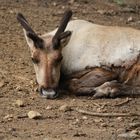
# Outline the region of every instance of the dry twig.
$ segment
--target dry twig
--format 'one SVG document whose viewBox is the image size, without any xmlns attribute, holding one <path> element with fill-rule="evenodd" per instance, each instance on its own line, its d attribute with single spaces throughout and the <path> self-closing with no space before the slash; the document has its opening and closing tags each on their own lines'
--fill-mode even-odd
<svg viewBox="0 0 140 140">
<path fill-rule="evenodd" d="M 120 106 L 125 104 L 129 102 L 130 100 L 131 102 L 131 99 L 127 97 L 124 101 L 121 102 L 114 105 L 115 106 Z"/>
<path fill-rule="evenodd" d="M 77 112 L 87 115 L 95 116 L 100 117 L 125 117 L 136 116 L 140 116 L 140 114 L 138 113 L 100 113 L 87 111 L 80 109 L 76 109 Z"/>
</svg>

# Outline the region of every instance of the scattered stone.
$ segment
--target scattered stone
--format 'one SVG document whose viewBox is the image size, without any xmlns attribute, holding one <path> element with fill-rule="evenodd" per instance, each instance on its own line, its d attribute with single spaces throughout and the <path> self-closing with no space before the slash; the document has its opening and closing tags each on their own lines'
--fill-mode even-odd
<svg viewBox="0 0 140 140">
<path fill-rule="evenodd" d="M 74 125 L 78 125 L 80 121 L 78 120 L 80 119 L 76 119 L 72 124 Z"/>
<path fill-rule="evenodd" d="M 13 114 L 9 114 L 4 117 L 2 118 L 5 120 L 11 121 L 13 118 Z"/>
<path fill-rule="evenodd" d="M 131 123 L 128 125 L 132 128 L 135 128 L 140 127 L 140 122 L 136 122 L 138 123 Z"/>
<path fill-rule="evenodd" d="M 4 81 L 0 81 L 0 88 L 4 86 L 5 82 Z"/>
<path fill-rule="evenodd" d="M 11 132 L 16 131 L 16 128 L 10 128 L 7 130 Z"/>
<path fill-rule="evenodd" d="M 65 9 L 65 6 L 62 6 L 62 9 Z"/>
<path fill-rule="evenodd" d="M 117 117 L 117 119 L 119 122 L 123 121 L 123 118 L 121 117 Z"/>
<path fill-rule="evenodd" d="M 102 111 L 102 108 L 97 108 L 96 112 L 97 111 L 99 113 L 103 112 Z"/>
<path fill-rule="evenodd" d="M 129 22 L 133 22 L 134 21 L 132 17 L 130 16 L 127 21 Z"/>
<path fill-rule="evenodd" d="M 120 134 L 121 133 L 125 133 L 127 130 L 124 128 L 119 128 L 118 130 L 117 128 L 117 133 Z"/>
<path fill-rule="evenodd" d="M 101 123 L 101 127 L 107 127 L 107 124 L 105 123 Z"/>
<path fill-rule="evenodd" d="M 21 86 L 17 85 L 16 90 L 17 91 L 22 91 L 23 90 Z"/>
<path fill-rule="evenodd" d="M 104 10 L 97 10 L 97 14 L 98 13 L 102 15 L 103 15 L 107 12 Z"/>
<path fill-rule="evenodd" d="M 125 139 L 124 138 L 128 140 L 133 140 L 139 137 L 139 136 L 132 131 L 131 132 L 123 133 L 118 135 L 118 139 L 119 138 Z"/>
<path fill-rule="evenodd" d="M 59 110 L 65 112 L 73 110 L 71 108 L 71 107 L 65 104 L 65 105 L 60 106 Z"/>
<path fill-rule="evenodd" d="M 46 110 L 52 110 L 52 106 L 48 105 L 46 108 Z"/>
<path fill-rule="evenodd" d="M 75 1 L 76 0 L 70 0 L 68 3 L 72 5 Z"/>
<path fill-rule="evenodd" d="M 94 122 L 97 123 L 103 122 L 103 119 L 94 119 Z"/>
<path fill-rule="evenodd" d="M 23 101 L 19 99 L 17 101 L 16 99 L 15 105 L 19 107 L 24 107 L 25 106 Z"/>
<path fill-rule="evenodd" d="M 28 114 L 27 114 L 30 119 L 38 119 L 42 117 L 42 116 L 39 112 L 35 111 L 29 111 Z"/>
<path fill-rule="evenodd" d="M 135 134 L 139 134 L 140 133 L 136 130 L 132 130 L 131 133 Z"/>
<path fill-rule="evenodd" d="M 82 137 L 80 136 L 86 137 L 88 135 L 86 133 L 82 133 L 77 131 L 73 136 L 74 137 Z"/>
<path fill-rule="evenodd" d="M 88 119 L 87 116 L 83 116 L 82 118 L 83 120 L 87 120 Z"/>
<path fill-rule="evenodd" d="M 54 6 L 57 6 L 57 3 L 55 2 L 54 1 L 52 5 Z"/>
</svg>

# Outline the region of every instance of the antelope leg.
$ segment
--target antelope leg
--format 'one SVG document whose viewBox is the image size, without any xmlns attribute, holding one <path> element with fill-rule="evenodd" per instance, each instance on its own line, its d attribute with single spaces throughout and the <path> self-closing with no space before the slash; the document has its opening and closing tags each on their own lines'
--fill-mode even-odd
<svg viewBox="0 0 140 140">
<path fill-rule="evenodd" d="M 118 83 L 118 82 L 114 80 L 114 81 L 105 82 L 105 83 L 99 86 L 94 89 L 95 91 L 95 95 L 94 93 L 93 98 L 109 97 L 114 98 L 118 96 L 140 96 L 140 87 L 138 86 L 133 86 L 127 85 L 123 83 Z"/>
<path fill-rule="evenodd" d="M 68 84 L 66 84 L 69 90 L 76 94 L 77 95 L 92 95 L 94 94 L 96 90 L 95 90 L 96 88 L 95 87 L 99 86 L 108 81 L 110 81 L 116 79 L 117 75 L 113 72 L 105 69 L 99 68 L 92 68 L 94 69 L 90 69 L 90 71 L 84 70 L 87 72 L 83 73 L 85 72 L 79 72 L 71 76 L 69 76 L 70 78 L 66 81 L 64 81 Z"/>
</svg>

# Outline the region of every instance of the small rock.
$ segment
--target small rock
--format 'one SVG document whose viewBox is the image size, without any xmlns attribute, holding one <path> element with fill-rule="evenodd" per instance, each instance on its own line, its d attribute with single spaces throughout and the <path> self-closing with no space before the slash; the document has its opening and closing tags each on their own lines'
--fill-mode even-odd
<svg viewBox="0 0 140 140">
<path fill-rule="evenodd" d="M 103 122 L 103 119 L 94 119 L 94 122 L 97 123 Z"/>
<path fill-rule="evenodd" d="M 80 136 L 86 137 L 88 135 L 85 133 L 79 132 L 77 131 L 74 135 L 73 133 L 73 137 L 82 137 Z"/>
<path fill-rule="evenodd" d="M 129 17 L 127 21 L 130 22 L 134 21 L 132 17 Z"/>
<path fill-rule="evenodd" d="M 97 111 L 99 113 L 103 112 L 102 111 L 102 108 L 97 108 L 96 112 Z"/>
<path fill-rule="evenodd" d="M 76 1 L 75 0 L 71 0 L 67 3 L 72 4 Z"/>
<path fill-rule="evenodd" d="M 127 132 L 129 133 L 123 133 L 118 135 L 118 137 L 124 139 L 124 138 L 128 140 L 133 140 L 139 137 L 138 135 L 132 132 Z"/>
<path fill-rule="evenodd" d="M 8 120 L 8 121 L 12 120 L 13 116 L 13 114 L 9 114 L 4 117 L 3 118 L 4 120 Z"/>
<path fill-rule="evenodd" d="M 62 6 L 62 9 L 65 9 L 65 6 Z"/>
<path fill-rule="evenodd" d="M 53 6 L 57 6 L 57 3 L 55 2 L 53 2 Z"/>
<path fill-rule="evenodd" d="M 87 120 L 88 119 L 87 116 L 83 116 L 82 118 L 83 120 Z"/>
<path fill-rule="evenodd" d="M 97 14 L 98 13 L 102 15 L 103 15 L 107 12 L 104 10 L 97 10 Z"/>
<path fill-rule="evenodd" d="M 125 133 L 127 130 L 124 128 L 119 128 L 118 130 L 117 128 L 117 133 L 120 134 L 121 133 Z"/>
<path fill-rule="evenodd" d="M 9 13 L 12 14 L 15 12 L 12 10 L 10 10 Z"/>
<path fill-rule="evenodd" d="M 65 105 L 60 106 L 59 110 L 65 112 L 73 110 L 71 108 L 71 107 L 65 104 Z"/>
<path fill-rule="evenodd" d="M 135 134 L 139 134 L 140 133 L 136 130 L 132 130 L 131 133 Z"/>
<path fill-rule="evenodd" d="M 23 107 L 24 106 L 24 102 L 22 100 L 18 99 L 17 101 L 16 99 L 15 105 L 19 107 Z"/>
<path fill-rule="evenodd" d="M 72 124 L 74 125 L 78 125 L 80 121 L 78 120 L 80 119 L 76 119 Z"/>
<path fill-rule="evenodd" d="M 23 90 L 21 86 L 17 85 L 16 90 L 17 91 L 22 91 Z"/>
<path fill-rule="evenodd" d="M 140 127 L 140 122 L 135 122 L 137 123 L 131 123 L 128 125 L 132 128 L 135 128 Z"/>
<path fill-rule="evenodd" d="M 42 116 L 39 112 L 35 111 L 29 111 L 28 114 L 27 114 L 30 119 L 37 119 L 42 117 Z"/>
<path fill-rule="evenodd" d="M 52 106 L 48 105 L 46 108 L 46 110 L 52 110 Z"/>
<path fill-rule="evenodd" d="M 10 128 L 7 130 L 11 132 L 16 131 L 16 128 Z"/>
<path fill-rule="evenodd" d="M 0 88 L 4 86 L 5 82 L 4 84 L 4 81 L 0 81 Z"/>
<path fill-rule="evenodd" d="M 101 123 L 102 128 L 103 127 L 107 127 L 107 124 L 105 123 Z"/>
<path fill-rule="evenodd" d="M 121 117 L 117 117 L 117 119 L 119 122 L 123 121 L 123 118 Z"/>
</svg>

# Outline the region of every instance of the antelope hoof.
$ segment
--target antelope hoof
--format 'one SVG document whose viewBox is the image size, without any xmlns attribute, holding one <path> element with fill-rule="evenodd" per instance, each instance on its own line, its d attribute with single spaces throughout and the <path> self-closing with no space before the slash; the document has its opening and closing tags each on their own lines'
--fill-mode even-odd
<svg viewBox="0 0 140 140">
<path fill-rule="evenodd" d="M 58 92 L 52 89 L 44 90 L 46 89 L 42 89 L 40 90 L 40 94 L 43 98 L 50 99 L 56 99 L 58 96 L 59 95 Z"/>
<path fill-rule="evenodd" d="M 93 98 L 97 99 L 95 98 L 104 98 L 105 97 L 114 98 L 121 94 L 120 91 L 120 89 L 119 89 L 117 84 L 116 81 L 111 81 L 113 82 L 106 82 L 102 85 L 98 87 L 95 88 L 95 93 L 93 97 Z"/>
</svg>

